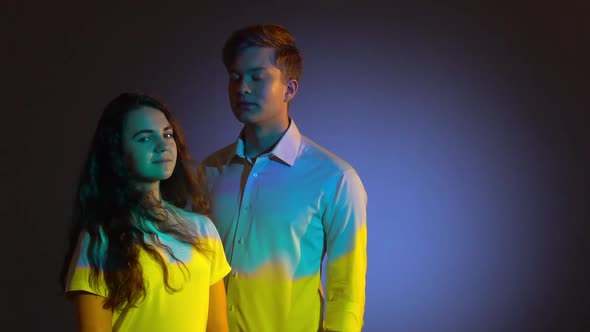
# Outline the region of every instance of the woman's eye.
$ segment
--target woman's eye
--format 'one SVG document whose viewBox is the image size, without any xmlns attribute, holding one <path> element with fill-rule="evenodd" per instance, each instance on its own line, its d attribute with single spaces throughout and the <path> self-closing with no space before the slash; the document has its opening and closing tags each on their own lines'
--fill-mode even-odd
<svg viewBox="0 0 590 332">
<path fill-rule="evenodd" d="M 148 142 L 152 139 L 151 138 L 146 136 L 147 137 L 142 137 L 137 140 L 140 142 Z"/>
<path fill-rule="evenodd" d="M 166 138 L 174 138 L 174 134 L 172 133 L 165 133 L 164 136 Z"/>
</svg>

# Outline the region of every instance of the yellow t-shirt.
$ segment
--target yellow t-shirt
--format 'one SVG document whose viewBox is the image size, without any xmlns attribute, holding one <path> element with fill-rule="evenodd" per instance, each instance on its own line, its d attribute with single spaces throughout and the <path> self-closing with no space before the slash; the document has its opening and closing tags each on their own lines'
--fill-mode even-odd
<svg viewBox="0 0 590 332">
<path fill-rule="evenodd" d="M 195 226 L 206 251 L 201 253 L 188 245 L 180 242 L 167 234 L 157 231 L 161 242 L 172 249 L 176 257 L 183 262 L 184 267 L 163 250 L 159 250 L 167 265 L 169 273 L 169 285 L 181 291 L 171 292 L 165 288 L 162 267 L 148 253 L 140 248 L 139 261 L 142 267 L 144 281 L 147 295 L 135 307 L 122 312 L 114 311 L 112 321 L 113 331 L 137 331 L 148 332 L 171 331 L 179 332 L 188 331 L 206 331 L 209 299 L 209 287 L 219 281 L 228 274 L 231 269 L 226 259 L 218 233 L 210 219 L 205 216 L 180 210 L 181 215 Z M 90 265 L 86 253 L 89 239 L 88 234 L 83 235 L 74 256 L 65 292 L 84 291 L 106 297 L 106 286 L 101 282 L 96 289 L 89 283 Z"/>
</svg>

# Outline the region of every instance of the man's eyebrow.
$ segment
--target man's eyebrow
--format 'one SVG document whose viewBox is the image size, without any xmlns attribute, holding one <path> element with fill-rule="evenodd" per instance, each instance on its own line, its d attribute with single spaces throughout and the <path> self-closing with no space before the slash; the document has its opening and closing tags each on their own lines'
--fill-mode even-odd
<svg viewBox="0 0 590 332">
<path fill-rule="evenodd" d="M 132 137 L 132 139 L 139 135 L 144 134 L 151 134 L 155 132 L 154 130 L 150 129 L 144 129 L 137 131 Z M 171 126 L 168 126 L 164 128 L 163 131 L 167 131 L 172 129 Z"/>
<path fill-rule="evenodd" d="M 251 73 L 249 72 L 263 71 L 267 69 L 267 67 L 254 67 L 249 69 L 245 72 Z M 229 71 L 231 73 L 239 73 L 234 69 L 236 68 L 230 68 Z"/>
<path fill-rule="evenodd" d="M 248 72 L 259 71 L 267 70 L 266 69 L 266 67 L 255 67 L 250 69 L 249 68 Z"/>
</svg>

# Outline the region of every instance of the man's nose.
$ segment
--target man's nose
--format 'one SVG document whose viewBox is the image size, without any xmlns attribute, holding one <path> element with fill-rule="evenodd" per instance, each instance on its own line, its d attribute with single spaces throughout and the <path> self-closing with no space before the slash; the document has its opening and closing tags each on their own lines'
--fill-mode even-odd
<svg viewBox="0 0 590 332">
<path fill-rule="evenodd" d="M 251 90 L 248 83 L 245 79 L 243 79 L 239 81 L 238 88 L 238 92 L 241 94 L 247 94 L 251 93 Z"/>
</svg>

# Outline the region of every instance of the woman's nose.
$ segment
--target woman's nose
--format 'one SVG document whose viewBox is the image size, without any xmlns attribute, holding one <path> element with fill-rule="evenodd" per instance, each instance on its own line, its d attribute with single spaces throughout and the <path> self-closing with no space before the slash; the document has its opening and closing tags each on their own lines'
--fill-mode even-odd
<svg viewBox="0 0 590 332">
<path fill-rule="evenodd" d="M 160 139 L 157 143 L 155 147 L 156 152 L 163 152 L 168 150 L 169 148 L 167 144 L 162 140 Z"/>
</svg>

